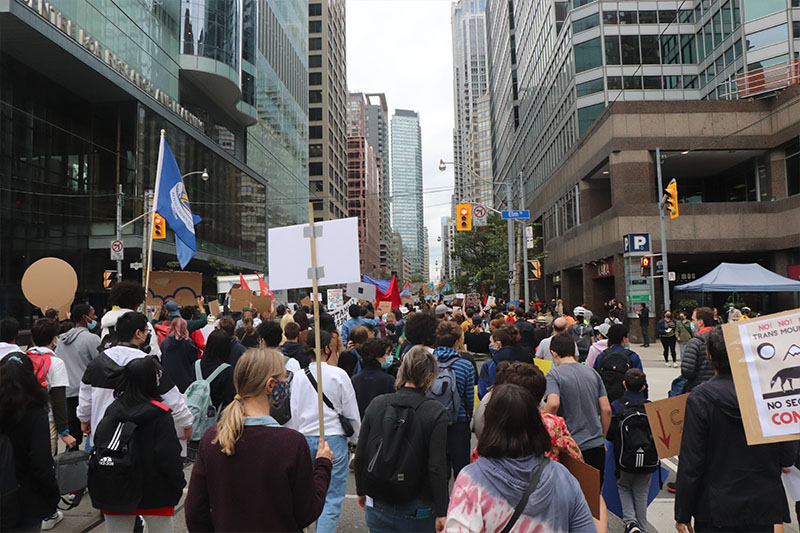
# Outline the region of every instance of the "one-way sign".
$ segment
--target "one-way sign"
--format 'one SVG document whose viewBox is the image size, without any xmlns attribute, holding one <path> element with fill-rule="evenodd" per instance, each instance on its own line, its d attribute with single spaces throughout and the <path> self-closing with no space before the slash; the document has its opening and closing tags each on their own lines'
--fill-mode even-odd
<svg viewBox="0 0 800 533">
<path fill-rule="evenodd" d="M 513 210 L 511 211 L 502 211 L 502 219 L 530 219 L 530 210 Z"/>
</svg>

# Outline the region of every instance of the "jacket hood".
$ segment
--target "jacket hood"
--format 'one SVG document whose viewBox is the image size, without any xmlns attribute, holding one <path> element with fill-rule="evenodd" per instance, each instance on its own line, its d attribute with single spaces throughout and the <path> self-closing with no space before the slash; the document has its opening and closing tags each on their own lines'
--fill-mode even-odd
<svg viewBox="0 0 800 533">
<path fill-rule="evenodd" d="M 84 332 L 88 332 L 88 329 L 81 327 L 75 327 L 65 332 L 59 336 L 59 342 L 67 345 L 71 344 L 78 339 L 79 336 Z"/>
<path fill-rule="evenodd" d="M 114 327 L 119 317 L 126 313 L 132 311 L 129 309 L 121 309 L 113 309 L 102 316 L 101 322 L 101 326 L 104 328 Z"/>
<path fill-rule="evenodd" d="M 105 417 L 113 417 L 113 419 L 121 421 L 131 421 L 140 424 L 149 421 L 163 413 L 171 413 L 170 408 L 160 402 L 156 402 L 138 403 L 131 405 L 126 404 L 117 399 L 109 407 L 106 412 Z"/>
<path fill-rule="evenodd" d="M 537 467 L 544 458 L 540 456 L 527 456 L 529 457 L 492 459 L 482 458 L 478 460 L 484 462 L 481 466 L 481 470 L 491 488 L 489 492 L 501 495 L 505 499 L 516 504 L 513 500 L 519 498 L 519 494 L 527 488 Z M 536 507 L 538 502 L 546 502 L 551 501 L 551 493 L 555 484 L 550 482 L 555 474 L 553 465 L 546 465 L 536 490 L 531 496 L 527 508 Z"/>
<path fill-rule="evenodd" d="M 497 363 L 505 361 L 512 361 L 516 360 L 515 353 L 513 346 L 504 346 L 493 355 L 493 357 Z"/>
<path fill-rule="evenodd" d="M 285 356 L 294 358 L 296 359 L 304 353 L 302 345 L 296 342 L 292 341 L 287 341 L 280 347 L 282 352 Z"/>
<path fill-rule="evenodd" d="M 718 374 L 706 382 L 700 385 L 694 392 L 702 392 L 708 395 L 710 401 L 718 407 L 726 416 L 736 419 L 741 419 L 741 413 L 734 383 L 731 375 L 720 375 Z"/>
</svg>

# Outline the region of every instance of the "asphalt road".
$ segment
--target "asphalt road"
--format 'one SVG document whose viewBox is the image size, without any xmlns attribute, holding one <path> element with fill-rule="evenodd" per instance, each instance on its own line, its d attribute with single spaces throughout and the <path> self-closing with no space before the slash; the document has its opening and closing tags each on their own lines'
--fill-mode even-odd
<svg viewBox="0 0 800 533">
<path fill-rule="evenodd" d="M 671 382 L 679 373 L 679 369 L 665 366 L 662 358 L 660 345 L 653 344 L 650 348 L 632 347 L 641 357 L 650 388 L 651 401 L 666 398 Z M 52 531 L 61 532 L 100 532 L 104 531 L 99 512 L 91 508 L 87 497 L 78 508 L 65 513 L 65 519 Z M 651 525 L 650 531 L 665 533 L 674 531 L 674 495 L 667 492 L 665 487 L 648 509 L 648 519 Z M 357 505 L 353 475 L 349 474 L 347 495 L 343 505 L 338 528 L 339 532 L 367 532 L 364 514 Z M 609 533 L 624 533 L 624 527 L 620 519 L 612 515 L 609 519 Z M 182 503 L 175 518 L 175 532 L 186 532 Z M 674 480 L 677 469 L 678 458 L 663 460 L 664 466 L 671 471 L 668 480 Z M 796 518 L 792 512 L 793 523 L 785 526 L 786 533 L 799 533 Z M 188 480 L 191 467 L 187 467 L 186 474 Z"/>
</svg>

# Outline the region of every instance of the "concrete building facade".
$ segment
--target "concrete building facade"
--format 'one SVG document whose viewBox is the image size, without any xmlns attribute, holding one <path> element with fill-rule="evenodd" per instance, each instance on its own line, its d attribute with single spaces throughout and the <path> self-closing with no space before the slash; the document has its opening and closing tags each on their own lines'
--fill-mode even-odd
<svg viewBox="0 0 800 533">
<path fill-rule="evenodd" d="M 315 220 L 328 220 L 346 217 L 348 212 L 346 167 L 347 161 L 347 105 L 345 27 L 345 0 L 309 0 L 308 5 L 308 70 L 309 136 L 309 196 L 314 206 Z"/>
<path fill-rule="evenodd" d="M 390 177 L 391 171 L 389 127 L 389 116 L 386 98 L 384 93 L 365 93 L 367 102 L 366 109 L 367 141 L 373 149 L 378 161 L 379 179 L 382 193 L 379 199 L 380 219 L 380 257 L 381 269 L 387 277 L 391 270 L 390 243 L 392 230 L 391 219 L 391 181 Z"/>
<path fill-rule="evenodd" d="M 428 276 L 424 260 L 424 237 L 422 183 L 422 156 L 420 123 L 418 113 L 414 111 L 397 109 L 392 117 L 391 124 L 391 147 L 392 169 L 391 173 L 393 230 L 402 236 L 403 248 L 403 256 L 409 259 L 412 276 Z"/>
</svg>

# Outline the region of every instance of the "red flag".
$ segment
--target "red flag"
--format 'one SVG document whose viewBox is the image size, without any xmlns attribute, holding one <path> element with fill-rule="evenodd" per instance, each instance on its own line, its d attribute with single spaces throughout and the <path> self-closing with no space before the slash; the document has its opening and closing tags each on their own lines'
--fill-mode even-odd
<svg viewBox="0 0 800 533">
<path fill-rule="evenodd" d="M 245 289 L 249 291 L 250 289 L 249 287 L 245 281 L 242 274 L 240 272 L 240 284 L 242 289 Z"/>
<path fill-rule="evenodd" d="M 483 283 L 481 281 L 482 299 L 482 304 L 485 308 L 486 305 L 487 299 L 487 297 Z"/>
<path fill-rule="evenodd" d="M 256 276 L 257 275 L 260 288 L 260 293 L 262 296 L 267 295 L 272 295 L 272 293 L 266 283 L 260 275 L 256 272 Z"/>
<path fill-rule="evenodd" d="M 385 294 L 378 288 L 376 288 L 376 302 L 379 303 L 383 301 L 388 301 L 392 303 L 392 308 L 395 309 L 402 305 L 402 298 L 401 298 L 396 276 L 394 276 Z"/>
</svg>

